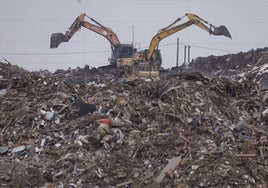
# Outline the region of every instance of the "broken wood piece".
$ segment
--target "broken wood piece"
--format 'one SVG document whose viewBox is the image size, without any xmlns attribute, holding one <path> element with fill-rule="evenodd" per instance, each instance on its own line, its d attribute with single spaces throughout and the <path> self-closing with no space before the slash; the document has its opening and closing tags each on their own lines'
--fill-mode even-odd
<svg viewBox="0 0 268 188">
<path fill-rule="evenodd" d="M 254 157 L 258 155 L 256 154 L 237 154 L 234 156 L 239 157 Z"/>
<path fill-rule="evenodd" d="M 188 143 L 190 142 L 187 138 L 180 134 L 180 137 L 185 141 Z"/>
<path fill-rule="evenodd" d="M 159 98 L 161 99 L 163 96 L 164 95 L 169 92 L 173 90 L 175 90 L 181 87 L 182 86 L 177 86 L 175 87 L 171 87 L 169 88 L 161 94 Z"/>
<path fill-rule="evenodd" d="M 133 180 L 129 180 L 129 181 L 122 183 L 116 185 L 116 187 L 122 187 L 133 183 L 134 181 Z"/>
<path fill-rule="evenodd" d="M 262 146 L 260 147 L 259 148 L 260 154 L 262 159 L 265 160 L 263 149 L 263 146 Z"/>
<path fill-rule="evenodd" d="M 163 181 L 166 176 L 167 173 L 171 171 L 174 171 L 177 167 L 181 160 L 181 156 L 177 157 L 173 157 L 161 172 L 159 176 L 156 178 L 155 182 L 159 184 Z"/>
</svg>

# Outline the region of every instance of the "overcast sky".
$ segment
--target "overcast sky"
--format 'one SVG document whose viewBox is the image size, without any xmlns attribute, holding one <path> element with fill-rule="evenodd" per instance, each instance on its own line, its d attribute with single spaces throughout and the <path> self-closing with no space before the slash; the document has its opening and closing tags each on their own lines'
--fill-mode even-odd
<svg viewBox="0 0 268 188">
<path fill-rule="evenodd" d="M 222 36 L 213 36 L 193 25 L 162 40 L 159 47 L 162 53 L 163 61 L 163 67 L 168 68 L 176 65 L 177 38 L 179 38 L 180 44 L 180 51 L 179 64 L 184 63 L 183 55 L 184 45 L 191 45 L 191 58 L 202 56 L 231 54 L 254 49 L 266 47 L 268 43 L 268 39 L 267 35 L 268 31 L 268 0 L 156 0 L 0 0 L 0 21 L 1 25 L 0 34 L 0 61 L 4 62 L 3 58 L 30 71 L 43 70 L 55 71 L 57 69 L 64 69 L 88 66 L 94 67 L 103 66 L 108 64 L 108 59 L 111 55 L 109 42 L 103 37 L 87 29 L 83 28 L 67 43 L 63 43 L 56 49 L 49 49 L 51 33 L 60 32 L 65 33 L 76 17 L 84 12 L 104 25 L 111 28 L 118 36 L 122 43 L 131 43 L 134 35 L 134 43 L 142 49 L 148 48 L 151 39 L 156 34 L 158 30 L 168 25 L 178 18 L 184 16 L 187 12 L 195 14 L 216 26 L 225 25 L 229 30 L 232 36 L 232 40 Z M 187 21 L 187 19 L 183 19 L 180 23 Z"/>
</svg>

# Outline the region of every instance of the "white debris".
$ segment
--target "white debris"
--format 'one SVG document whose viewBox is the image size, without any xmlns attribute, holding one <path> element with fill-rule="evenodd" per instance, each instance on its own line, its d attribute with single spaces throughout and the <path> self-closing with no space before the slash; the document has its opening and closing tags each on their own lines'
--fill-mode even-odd
<svg viewBox="0 0 268 188">
<path fill-rule="evenodd" d="M 7 89 L 1 89 L 0 92 L 0 96 L 3 96 L 7 94 Z"/>
<path fill-rule="evenodd" d="M 16 153 L 24 151 L 26 148 L 23 144 L 22 146 L 18 146 L 13 148 L 12 151 L 12 153 Z"/>
</svg>

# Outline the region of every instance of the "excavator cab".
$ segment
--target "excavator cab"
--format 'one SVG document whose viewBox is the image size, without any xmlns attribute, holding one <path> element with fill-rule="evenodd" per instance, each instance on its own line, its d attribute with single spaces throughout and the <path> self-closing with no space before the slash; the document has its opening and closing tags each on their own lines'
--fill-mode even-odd
<svg viewBox="0 0 268 188">
<path fill-rule="evenodd" d="M 118 44 L 120 45 L 115 45 L 114 48 L 114 54 L 115 58 L 119 58 L 132 57 L 133 55 L 133 54 L 137 52 L 137 49 L 132 46 L 134 45 L 128 44 Z"/>
<path fill-rule="evenodd" d="M 112 51 L 111 58 L 108 59 L 111 65 L 116 65 L 117 61 L 117 59 L 122 58 L 129 58 L 133 56 L 133 54 L 137 52 L 137 49 L 131 44 L 118 44 L 113 46 Z"/>
</svg>

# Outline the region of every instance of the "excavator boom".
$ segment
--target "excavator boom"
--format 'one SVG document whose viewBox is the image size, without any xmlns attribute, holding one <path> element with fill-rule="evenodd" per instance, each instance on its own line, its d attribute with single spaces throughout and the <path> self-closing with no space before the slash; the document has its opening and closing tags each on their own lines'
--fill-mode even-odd
<svg viewBox="0 0 268 188">
<path fill-rule="evenodd" d="M 194 24 L 200 28 L 203 29 L 213 35 L 222 35 L 231 38 L 231 36 L 228 30 L 225 26 L 216 27 L 194 14 L 188 13 L 183 17 L 187 16 L 189 20 L 186 22 L 176 26 L 173 26 L 183 18 L 180 18 L 176 19 L 173 23 L 166 27 L 160 30 L 160 32 L 155 35 L 152 39 L 149 46 L 146 59 L 149 60 L 150 60 L 152 56 L 154 51 L 157 47 L 160 41 L 165 38 L 173 34 L 190 26 Z"/>
<path fill-rule="evenodd" d="M 120 44 L 120 42 L 117 35 L 109 28 L 106 27 L 102 25 L 92 18 L 88 17 L 85 13 L 83 13 L 75 19 L 75 20 L 70 27 L 69 30 L 67 30 L 65 34 L 61 33 L 53 33 L 51 36 L 50 44 L 50 48 L 57 48 L 61 42 L 68 42 L 78 30 L 82 27 L 84 27 L 94 32 L 103 36 L 109 41 L 112 46 Z M 96 23 L 94 24 L 93 24 L 87 21 L 85 21 L 85 17 L 87 17 L 92 21 Z"/>
</svg>

